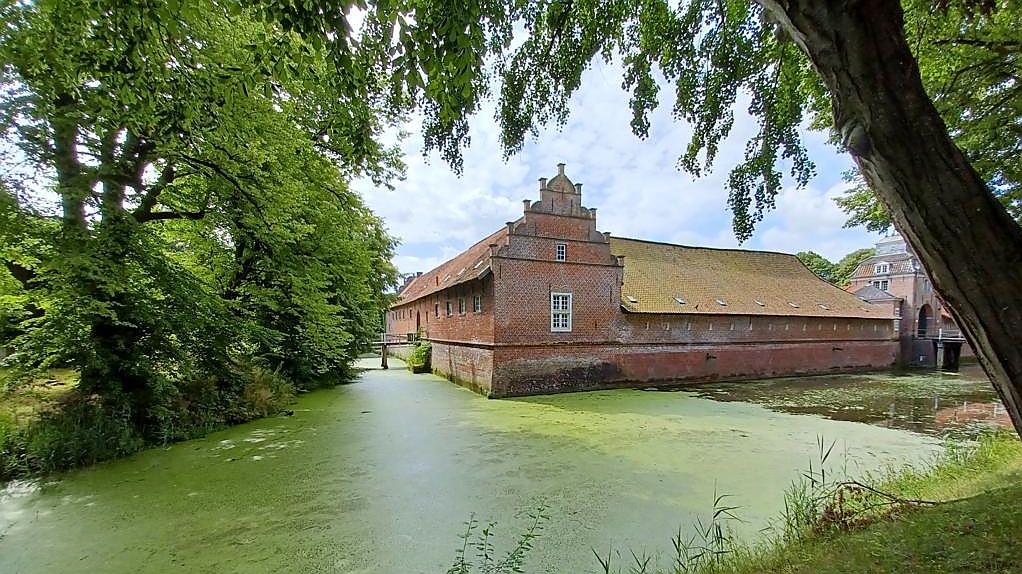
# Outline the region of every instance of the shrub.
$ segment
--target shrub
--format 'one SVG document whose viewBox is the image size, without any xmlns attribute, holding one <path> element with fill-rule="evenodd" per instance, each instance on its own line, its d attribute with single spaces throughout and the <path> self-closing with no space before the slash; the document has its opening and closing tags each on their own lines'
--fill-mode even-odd
<svg viewBox="0 0 1022 574">
<path fill-rule="evenodd" d="M 414 373 L 422 373 L 431 371 L 431 345 L 429 341 L 419 341 L 410 356 L 407 363 L 409 369 Z"/>
</svg>

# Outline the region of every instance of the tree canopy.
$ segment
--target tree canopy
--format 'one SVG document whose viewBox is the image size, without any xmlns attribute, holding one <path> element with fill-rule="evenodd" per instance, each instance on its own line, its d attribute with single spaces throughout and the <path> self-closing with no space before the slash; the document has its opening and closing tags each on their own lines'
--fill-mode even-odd
<svg viewBox="0 0 1022 574">
<path fill-rule="evenodd" d="M 1020 81 L 1022 77 L 1022 36 L 1022 6 L 1013 2 L 990 3 L 989 9 L 980 10 L 968 3 L 936 3 L 920 0 L 904 1 L 906 35 L 918 61 L 923 83 L 954 140 L 1014 219 L 1022 224 L 1022 103 Z M 855 174 L 852 178 L 854 185 L 836 201 L 849 216 L 848 226 L 863 226 L 872 231 L 888 232 L 892 224 L 890 215 L 863 179 Z"/>
<path fill-rule="evenodd" d="M 796 255 L 807 267 L 821 278 L 835 285 L 843 288 L 849 285 L 852 274 L 862 262 L 875 254 L 875 248 L 861 248 L 846 255 L 836 263 L 830 261 L 821 255 L 812 251 L 800 252 Z"/>
<path fill-rule="evenodd" d="M 152 439 L 170 436 L 185 387 L 209 380 L 230 411 L 230 397 L 245 393 L 247 365 L 261 365 L 301 387 L 348 377 L 352 360 L 378 332 L 396 271 L 389 262 L 395 242 L 346 182 L 358 174 L 387 180 L 402 168 L 394 152 L 377 143 L 377 133 L 400 106 L 387 104 L 370 68 L 338 92 L 333 55 L 319 42 L 306 39 L 239 2 L 170 2 L 45 1 L 2 5 L 0 117 L 7 143 L 18 153 L 8 154 L 0 204 L 0 299 L 4 302 L 0 334 L 22 369 L 71 366 L 81 373 L 80 391 L 129 408 L 137 427 Z"/>
</svg>

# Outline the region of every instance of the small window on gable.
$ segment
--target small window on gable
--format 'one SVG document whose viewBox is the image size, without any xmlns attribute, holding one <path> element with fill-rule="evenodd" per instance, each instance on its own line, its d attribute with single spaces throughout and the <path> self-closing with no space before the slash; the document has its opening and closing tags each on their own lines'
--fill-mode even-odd
<svg viewBox="0 0 1022 574">
<path fill-rule="evenodd" d="M 556 246 L 556 261 L 566 261 L 566 244 L 562 243 L 558 243 Z"/>
<path fill-rule="evenodd" d="M 881 274 L 886 274 L 890 272 L 890 264 L 885 262 L 881 262 L 874 265 L 874 274 L 878 275 Z"/>
<path fill-rule="evenodd" d="M 482 296 L 476 293 L 473 297 L 473 312 L 477 313 L 482 311 Z"/>
</svg>

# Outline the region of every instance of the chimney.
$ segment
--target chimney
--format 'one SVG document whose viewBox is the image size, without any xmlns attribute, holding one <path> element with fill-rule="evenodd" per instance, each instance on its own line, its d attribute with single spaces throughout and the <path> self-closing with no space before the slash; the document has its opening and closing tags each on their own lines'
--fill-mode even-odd
<svg viewBox="0 0 1022 574">
<path fill-rule="evenodd" d="M 489 247 L 491 256 L 496 255 L 499 245 L 495 243 L 491 243 L 493 244 L 489 244 Z"/>
<path fill-rule="evenodd" d="M 506 222 L 508 234 L 510 235 L 513 231 L 514 222 Z"/>
<path fill-rule="evenodd" d="M 545 190 L 547 187 L 547 178 L 539 178 L 540 187 L 540 191 Z"/>
<path fill-rule="evenodd" d="M 597 208 L 593 207 L 594 208 L 589 208 L 589 211 L 592 219 L 596 219 Z"/>
<path fill-rule="evenodd" d="M 565 166 L 566 164 L 562 162 L 557 164 L 558 170 L 558 174 L 563 176 L 565 171 Z"/>
<path fill-rule="evenodd" d="M 574 185 L 576 193 L 580 195 L 581 195 L 582 191 L 582 183 L 575 183 Z"/>
<path fill-rule="evenodd" d="M 528 213 L 531 204 L 531 200 L 527 199 L 523 199 L 524 211 Z"/>
</svg>

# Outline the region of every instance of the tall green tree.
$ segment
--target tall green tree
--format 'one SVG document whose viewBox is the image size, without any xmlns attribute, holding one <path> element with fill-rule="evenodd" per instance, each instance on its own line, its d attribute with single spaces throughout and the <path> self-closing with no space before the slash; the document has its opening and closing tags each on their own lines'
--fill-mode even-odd
<svg viewBox="0 0 1022 574">
<path fill-rule="evenodd" d="M 302 382 L 344 373 L 357 349 L 370 338 L 387 303 L 382 288 L 395 280 L 389 260 L 394 245 L 378 221 L 344 185 L 345 179 L 362 173 L 384 181 L 401 166 L 375 139 L 381 127 L 408 106 L 365 61 L 339 45 L 348 35 L 303 37 L 275 5 L 249 7 L 245 3 L 208 1 L 126 3 L 100 0 L 43 0 L 31 3 L 3 2 L 0 13 L 5 25 L 0 31 L 0 120 L 5 136 L 57 199 L 59 209 L 48 212 L 39 200 L 5 191 L 0 217 L 25 224 L 0 233 L 3 297 L 27 297 L 33 312 L 15 317 L 19 357 L 31 367 L 65 364 L 79 368 L 82 390 L 130 407 L 135 421 L 143 430 L 158 427 L 161 409 L 174 402 L 178 383 L 212 378 L 234 393 L 231 365 L 240 357 L 258 357 Z M 352 72 L 339 77 L 339 65 Z"/>
</svg>

